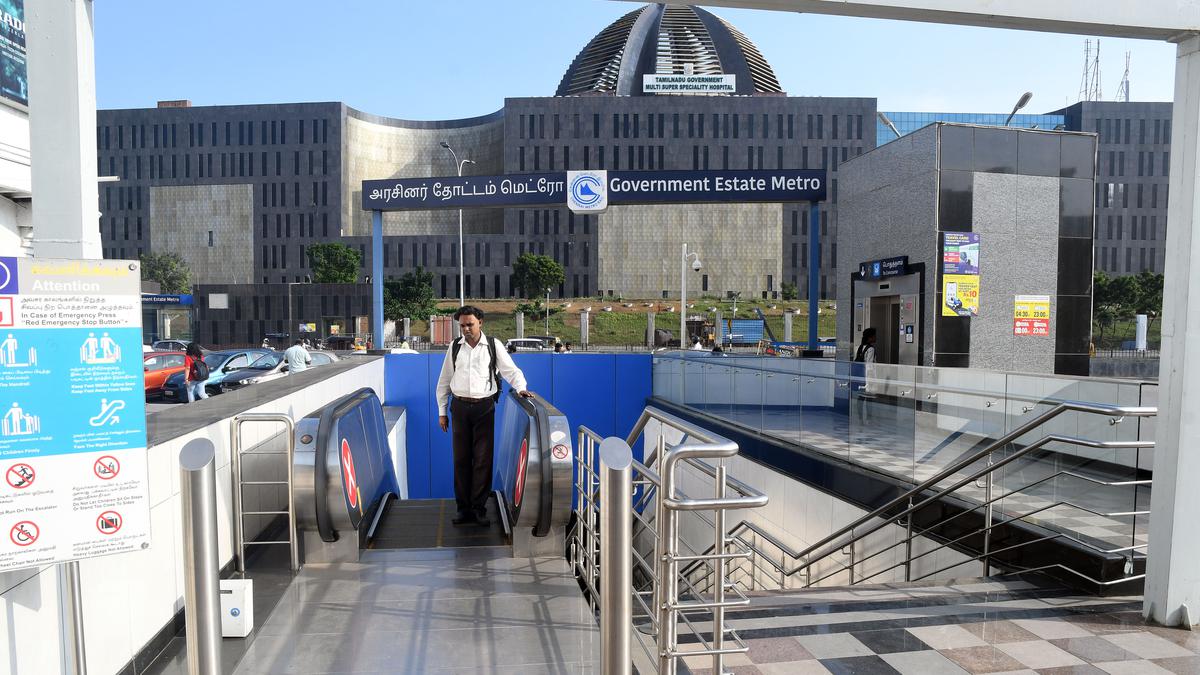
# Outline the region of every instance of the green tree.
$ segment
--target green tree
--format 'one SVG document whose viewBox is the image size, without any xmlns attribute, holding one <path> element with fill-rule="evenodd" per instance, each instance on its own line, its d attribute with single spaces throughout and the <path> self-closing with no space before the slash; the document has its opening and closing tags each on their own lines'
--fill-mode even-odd
<svg viewBox="0 0 1200 675">
<path fill-rule="evenodd" d="M 781 298 L 785 301 L 793 301 L 798 299 L 798 289 L 796 284 L 784 280 L 781 285 Z"/>
<path fill-rule="evenodd" d="M 1150 271 L 1143 271 L 1135 277 L 1136 295 L 1134 303 L 1134 313 L 1139 314 L 1144 314 L 1148 316 L 1148 329 L 1161 314 L 1163 299 L 1164 275 L 1154 273 Z"/>
<path fill-rule="evenodd" d="M 174 294 L 181 294 L 190 292 L 190 270 L 180 255 L 176 253 L 145 253 L 140 256 L 142 278 L 159 283 L 163 293 Z"/>
<path fill-rule="evenodd" d="M 343 244 L 335 243 L 324 243 L 310 246 L 307 250 L 313 272 L 313 282 L 318 283 L 353 283 L 357 281 L 362 262 L 362 256 L 359 251 Z"/>
<path fill-rule="evenodd" d="M 406 317 L 415 320 L 424 320 L 436 312 L 436 304 L 433 286 L 433 274 L 418 267 L 413 271 L 405 274 L 395 281 L 386 281 L 384 285 L 384 315 L 387 320 L 399 321 Z"/>
<path fill-rule="evenodd" d="M 547 256 L 524 253 L 512 265 L 514 277 L 514 285 L 521 290 L 525 297 L 534 298 L 541 297 L 547 288 L 551 288 L 566 281 L 563 267 L 552 258 Z"/>
</svg>

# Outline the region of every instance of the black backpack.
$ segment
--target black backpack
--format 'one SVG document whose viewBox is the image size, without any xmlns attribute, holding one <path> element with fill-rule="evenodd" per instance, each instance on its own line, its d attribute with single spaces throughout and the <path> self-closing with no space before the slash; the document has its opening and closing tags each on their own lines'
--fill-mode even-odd
<svg viewBox="0 0 1200 675">
<path fill-rule="evenodd" d="M 498 371 L 496 351 L 495 338 L 488 336 L 486 341 L 490 359 L 489 366 L 495 390 L 491 397 L 493 401 L 498 401 L 500 396 L 501 386 L 501 379 Z M 464 338 L 460 337 L 455 339 L 452 345 L 452 371 L 456 370 L 457 362 L 457 358 Z"/>
<path fill-rule="evenodd" d="M 211 373 L 209 367 L 202 358 L 192 360 L 192 381 L 204 381 L 210 378 Z"/>
</svg>

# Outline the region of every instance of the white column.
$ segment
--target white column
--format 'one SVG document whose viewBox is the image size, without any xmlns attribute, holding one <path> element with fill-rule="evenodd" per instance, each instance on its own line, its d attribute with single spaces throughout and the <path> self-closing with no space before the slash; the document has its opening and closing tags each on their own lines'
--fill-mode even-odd
<svg viewBox="0 0 1200 675">
<path fill-rule="evenodd" d="M 1200 529 L 1196 525 L 1196 516 L 1200 511 L 1200 453 L 1196 452 L 1200 437 L 1200 354 L 1194 347 L 1200 332 L 1200 264 L 1200 237 L 1194 236 L 1199 205 L 1197 158 L 1200 153 L 1200 37 L 1192 37 L 1178 44 L 1175 80 L 1166 252 L 1159 393 L 1160 415 L 1157 421 L 1147 574 L 1144 596 L 1144 613 L 1149 618 L 1166 625 L 1200 622 Z"/>
<path fill-rule="evenodd" d="M 27 35 L 33 201 L 33 250 L 36 257 L 102 258 L 98 211 L 94 42 L 91 0 L 55 0 L 27 3 Z"/>
</svg>

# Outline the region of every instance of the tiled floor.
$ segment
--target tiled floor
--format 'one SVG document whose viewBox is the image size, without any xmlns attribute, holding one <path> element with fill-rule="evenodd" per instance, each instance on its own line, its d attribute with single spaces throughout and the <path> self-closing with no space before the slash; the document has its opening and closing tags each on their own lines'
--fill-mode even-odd
<svg viewBox="0 0 1200 675">
<path fill-rule="evenodd" d="M 236 674 L 291 673 L 301 675 L 324 673 L 597 673 L 599 638 L 598 627 L 564 559 L 511 559 L 508 546 L 364 551 L 361 562 L 304 567 L 239 663 Z"/>
<path fill-rule="evenodd" d="M 989 673 L 1059 675 L 1171 673 L 1193 675 L 1200 673 L 1200 634 L 1148 625 L 1142 621 L 1139 598 L 1101 598 L 1069 595 L 1028 584 L 981 581 L 944 586 L 860 587 L 757 597 L 749 610 L 735 613 L 727 623 L 745 639 L 749 652 L 726 657 L 725 670 L 738 675 L 798 673 L 938 675 Z M 712 657 L 683 657 L 683 664 L 695 675 L 711 675 Z M 686 650 L 701 649 L 692 635 Z M 711 624 L 696 623 L 702 631 L 711 630 Z"/>
</svg>

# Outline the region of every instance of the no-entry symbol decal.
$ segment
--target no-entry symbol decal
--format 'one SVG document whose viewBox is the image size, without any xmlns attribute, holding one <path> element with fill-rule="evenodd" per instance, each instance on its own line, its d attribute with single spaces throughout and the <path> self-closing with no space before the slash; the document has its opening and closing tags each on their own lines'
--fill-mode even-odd
<svg viewBox="0 0 1200 675">
<path fill-rule="evenodd" d="M 31 521 L 20 521 L 13 526 L 10 531 L 10 539 L 16 546 L 25 547 L 31 545 L 39 538 L 40 531 L 37 525 Z"/>
<path fill-rule="evenodd" d="M 343 483 L 349 504 L 353 508 L 360 508 L 360 498 L 352 455 L 348 441 L 342 438 L 341 445 L 341 463 L 343 474 Z"/>
<path fill-rule="evenodd" d="M 33 483 L 36 476 L 36 472 L 31 465 L 24 463 L 18 463 L 9 467 L 5 473 L 5 480 L 13 489 L 24 489 L 30 487 Z"/>
<path fill-rule="evenodd" d="M 114 478 L 119 474 L 120 468 L 120 463 L 115 457 L 107 455 L 99 458 L 95 461 L 93 469 L 96 476 L 103 480 L 110 480 Z"/>
<path fill-rule="evenodd" d="M 96 526 L 99 532 L 106 535 L 110 535 L 114 534 L 120 530 L 123 524 L 123 520 L 121 515 L 115 511 L 110 510 L 100 514 L 96 522 Z"/>
</svg>

